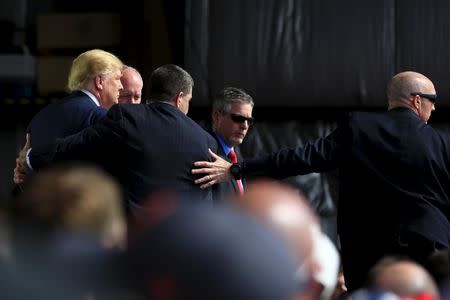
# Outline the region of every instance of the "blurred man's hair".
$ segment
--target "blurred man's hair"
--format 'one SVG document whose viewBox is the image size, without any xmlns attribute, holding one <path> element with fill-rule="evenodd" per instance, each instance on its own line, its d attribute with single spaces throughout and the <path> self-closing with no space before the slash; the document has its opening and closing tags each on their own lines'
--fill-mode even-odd
<svg viewBox="0 0 450 300">
<path fill-rule="evenodd" d="M 118 185 L 111 177 L 102 171 L 91 166 L 70 165 L 60 165 L 43 170 L 37 174 L 18 200 L 15 211 L 18 217 L 34 227 L 49 231 L 59 230 L 90 235 L 107 245 L 124 242 L 126 228 L 120 192 Z"/>
</svg>

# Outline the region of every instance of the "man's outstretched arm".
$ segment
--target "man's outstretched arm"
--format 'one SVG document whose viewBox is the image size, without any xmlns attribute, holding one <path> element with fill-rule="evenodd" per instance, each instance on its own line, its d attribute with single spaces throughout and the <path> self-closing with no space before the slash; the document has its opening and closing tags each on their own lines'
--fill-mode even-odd
<svg viewBox="0 0 450 300">
<path fill-rule="evenodd" d="M 201 184 L 200 188 L 206 188 L 218 183 L 227 181 L 233 178 L 238 179 L 245 178 L 249 176 L 265 176 L 280 179 L 291 176 L 308 174 L 314 172 L 320 172 L 332 170 L 338 167 L 339 140 L 342 139 L 342 130 L 335 130 L 328 136 L 314 140 L 306 144 L 302 147 L 298 147 L 287 149 L 282 149 L 276 152 L 252 159 L 248 159 L 241 162 L 236 173 L 232 168 L 232 164 L 228 162 L 211 152 L 210 153 L 213 159 L 213 162 L 203 161 L 194 162 L 193 174 L 202 174 L 205 175 L 194 182 L 197 184 Z M 237 173 L 239 178 L 231 175 Z"/>
</svg>

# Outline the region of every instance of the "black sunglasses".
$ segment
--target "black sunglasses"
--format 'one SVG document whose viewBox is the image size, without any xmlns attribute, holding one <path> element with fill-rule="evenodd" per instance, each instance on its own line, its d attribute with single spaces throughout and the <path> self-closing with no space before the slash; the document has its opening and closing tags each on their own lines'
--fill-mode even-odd
<svg viewBox="0 0 450 300">
<path fill-rule="evenodd" d="M 435 94 L 431 94 L 415 93 L 411 93 L 412 96 L 419 96 L 425 98 L 426 98 L 432 102 L 435 103 L 437 99 L 437 95 Z"/>
<path fill-rule="evenodd" d="M 230 118 L 233 122 L 242 124 L 243 123 L 246 121 L 247 121 L 249 126 L 253 125 L 254 121 L 254 118 L 252 117 L 245 117 L 241 115 L 231 113 L 227 113 L 230 117 Z"/>
</svg>

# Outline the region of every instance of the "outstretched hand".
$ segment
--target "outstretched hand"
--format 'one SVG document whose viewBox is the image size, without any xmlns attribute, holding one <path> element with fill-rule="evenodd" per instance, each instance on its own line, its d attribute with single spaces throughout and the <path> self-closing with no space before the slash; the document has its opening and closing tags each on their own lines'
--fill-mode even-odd
<svg viewBox="0 0 450 300">
<path fill-rule="evenodd" d="M 26 142 L 24 146 L 20 152 L 19 153 L 17 158 L 16 159 L 16 165 L 14 171 L 14 175 L 13 179 L 14 183 L 19 185 L 24 183 L 27 177 L 27 173 L 31 172 L 30 171 L 26 161 L 26 156 L 27 152 L 31 147 L 30 133 L 27 133 L 26 138 Z"/>
<path fill-rule="evenodd" d="M 211 156 L 214 162 L 204 161 L 200 161 L 194 162 L 194 169 L 192 169 L 192 174 L 205 174 L 205 176 L 195 180 L 195 184 L 200 184 L 200 188 L 204 189 L 209 187 L 215 184 L 225 182 L 231 180 L 232 178 L 230 171 L 231 163 L 225 160 L 213 152 L 209 149 L 208 149 Z"/>
</svg>

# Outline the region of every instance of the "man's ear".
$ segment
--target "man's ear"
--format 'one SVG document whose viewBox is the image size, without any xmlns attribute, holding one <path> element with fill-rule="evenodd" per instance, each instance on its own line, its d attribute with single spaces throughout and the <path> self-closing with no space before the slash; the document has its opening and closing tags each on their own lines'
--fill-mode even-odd
<svg viewBox="0 0 450 300">
<path fill-rule="evenodd" d="M 179 108 L 181 104 L 182 98 L 184 95 L 184 93 L 183 92 L 179 92 L 175 97 L 175 104 L 177 108 Z"/>
<path fill-rule="evenodd" d="M 94 78 L 95 89 L 96 88 L 98 90 L 103 90 L 103 78 L 99 75 Z"/>
<path fill-rule="evenodd" d="M 416 109 L 419 110 L 421 106 L 421 100 L 420 96 L 416 95 L 417 96 L 414 96 L 413 104 Z"/>
<path fill-rule="evenodd" d="M 216 124 L 218 121 L 220 114 L 220 112 L 216 110 L 215 109 L 212 113 L 212 116 L 211 114 L 213 124 Z"/>
</svg>

